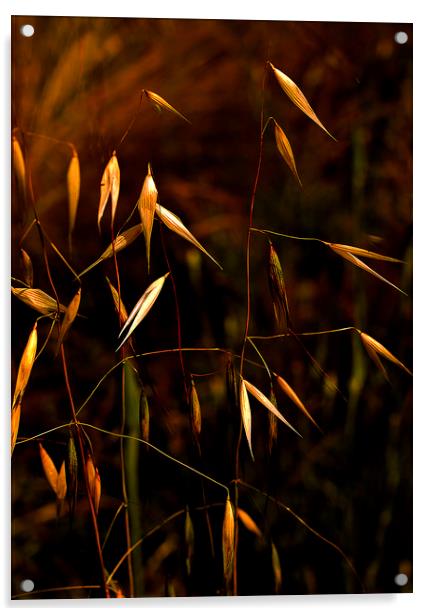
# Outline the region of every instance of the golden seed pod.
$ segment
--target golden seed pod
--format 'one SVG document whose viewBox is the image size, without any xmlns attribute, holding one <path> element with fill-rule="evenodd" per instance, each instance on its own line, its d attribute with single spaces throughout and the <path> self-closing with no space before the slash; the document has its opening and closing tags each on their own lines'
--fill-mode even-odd
<svg viewBox="0 0 431 616">
<path fill-rule="evenodd" d="M 93 503 L 96 514 L 98 513 L 101 495 L 101 481 L 99 473 L 97 467 L 95 466 L 91 455 L 88 454 L 86 462 L 86 470 L 88 482 L 90 493 Z"/>
<path fill-rule="evenodd" d="M 19 190 L 24 199 L 25 199 L 27 191 L 26 186 L 26 170 L 25 161 L 21 146 L 17 138 L 13 134 L 12 139 L 12 159 L 13 167 Z"/>
<path fill-rule="evenodd" d="M 68 192 L 69 214 L 69 237 L 70 237 L 74 229 L 80 193 L 80 168 L 78 155 L 76 149 L 73 148 L 72 154 L 67 173 L 67 186 Z"/>
<path fill-rule="evenodd" d="M 191 122 L 171 105 L 164 99 L 159 95 L 154 92 L 148 91 L 150 90 L 142 89 L 143 92 L 147 98 L 157 110 L 164 109 L 176 115 L 187 122 L 187 123 L 191 124 Z"/>
<path fill-rule="evenodd" d="M 22 248 L 20 250 L 24 273 L 24 279 L 28 286 L 31 287 L 33 286 L 33 267 L 31 259 L 27 252 Z"/>
<path fill-rule="evenodd" d="M 197 441 L 201 432 L 201 409 L 196 387 L 193 379 L 191 379 L 190 401 L 191 405 L 191 421 L 193 433 Z"/>
<path fill-rule="evenodd" d="M 269 286 L 273 302 L 273 307 L 276 320 L 279 329 L 284 330 L 291 324 L 286 288 L 284 280 L 283 272 L 278 255 L 271 241 L 269 244 L 269 259 L 268 276 Z"/>
<path fill-rule="evenodd" d="M 274 373 L 277 382 L 280 387 L 301 411 L 313 424 L 319 431 L 322 431 L 317 423 L 306 408 L 296 393 L 290 385 L 280 376 Z"/>
<path fill-rule="evenodd" d="M 283 159 L 289 167 L 301 187 L 302 183 L 299 177 L 297 170 L 292 148 L 288 139 L 286 135 L 277 122 L 274 119 L 274 131 L 276 142 L 277 148 Z"/>
<path fill-rule="evenodd" d="M 248 530 L 260 538 L 262 538 L 262 533 L 255 522 L 247 512 L 242 509 L 238 507 L 238 516 L 240 520 L 247 530 Z"/>
<path fill-rule="evenodd" d="M 246 435 L 247 441 L 252 459 L 254 462 L 254 456 L 252 448 L 251 432 L 252 426 L 251 411 L 250 404 L 246 387 L 244 379 L 241 378 L 240 387 L 240 408 L 243 426 Z"/>
<path fill-rule="evenodd" d="M 81 295 L 81 288 L 79 288 L 77 292 L 66 309 L 64 317 L 61 326 L 57 343 L 56 353 L 58 353 L 60 347 L 63 343 L 64 339 L 67 334 L 77 315 L 80 303 Z"/>
<path fill-rule="evenodd" d="M 109 197 L 111 197 L 111 221 L 113 226 L 118 202 L 120 187 L 120 170 L 115 151 L 114 151 L 104 170 L 101 181 L 100 188 L 100 195 L 98 213 L 97 223 L 100 231 L 100 225 Z"/>
<path fill-rule="evenodd" d="M 57 499 L 60 501 L 64 500 L 67 492 L 67 486 L 66 477 L 65 462 L 63 461 L 59 473 L 57 470 L 53 461 L 40 442 L 39 444 L 39 451 L 43 469 L 48 482 L 50 486 L 56 495 Z"/>
<path fill-rule="evenodd" d="M 146 252 L 148 267 L 148 272 L 150 268 L 150 246 L 155 210 L 156 212 L 156 207 L 158 192 L 153 178 L 150 164 L 148 162 L 148 172 L 143 184 L 140 196 L 138 202 L 138 208 L 141 220 L 142 230 L 144 235 L 146 246 Z"/>
<path fill-rule="evenodd" d="M 257 388 L 249 382 L 244 379 L 243 378 L 243 382 L 248 391 L 264 406 L 289 428 L 299 436 L 302 437 L 299 433 L 281 414 L 271 401 Z"/>
<path fill-rule="evenodd" d="M 34 309 L 43 314 L 57 313 L 58 307 L 56 300 L 44 292 L 42 290 L 24 287 L 17 288 L 11 287 L 12 293 L 19 299 Z M 66 312 L 66 307 L 59 303 L 60 312 Z"/>
<path fill-rule="evenodd" d="M 224 576 L 227 584 L 229 582 L 233 573 L 234 541 L 234 515 L 232 506 L 228 495 L 226 502 L 222 531 L 222 547 L 224 571 Z"/>
<path fill-rule="evenodd" d="M 397 365 L 404 370 L 410 375 L 413 376 L 411 371 L 399 360 L 385 347 L 379 342 L 367 334 L 358 330 L 362 343 L 372 359 L 376 362 L 379 368 L 384 372 L 385 376 L 387 376 L 386 371 L 381 363 L 378 355 L 380 355 L 393 363 Z"/>
</svg>

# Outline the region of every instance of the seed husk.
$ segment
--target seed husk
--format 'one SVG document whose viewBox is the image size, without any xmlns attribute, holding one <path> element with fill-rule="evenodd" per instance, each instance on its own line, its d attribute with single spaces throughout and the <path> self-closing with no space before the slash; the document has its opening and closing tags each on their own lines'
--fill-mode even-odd
<svg viewBox="0 0 431 616">
<path fill-rule="evenodd" d="M 14 394 L 13 398 L 12 409 L 14 408 L 17 403 L 21 401 L 31 373 L 35 359 L 36 354 L 38 337 L 37 336 L 37 321 L 36 321 L 30 334 L 20 360 Z"/>
<path fill-rule="evenodd" d="M 142 230 L 144 235 L 146 246 L 146 252 L 148 267 L 148 272 L 150 268 L 150 245 L 155 211 L 156 207 L 158 192 L 153 178 L 150 164 L 148 162 L 148 172 L 143 184 L 140 196 L 138 202 L 138 208 L 141 220 Z"/>
<path fill-rule="evenodd" d="M 68 200 L 69 206 L 69 238 L 73 231 L 75 224 L 80 192 L 80 168 L 78 155 L 76 149 L 73 147 L 72 153 L 72 157 L 70 161 L 67 173 Z"/>
<path fill-rule="evenodd" d="M 301 411 L 313 424 L 321 433 L 322 430 L 306 408 L 305 406 L 291 386 L 280 376 L 274 373 L 277 382 L 280 387 L 294 403 Z"/>
<path fill-rule="evenodd" d="M 104 170 L 101 181 L 100 188 L 100 195 L 97 224 L 100 232 L 100 225 L 109 197 L 111 197 L 111 222 L 113 226 L 118 202 L 120 187 L 120 170 L 115 150 L 114 151 Z"/>
<path fill-rule="evenodd" d="M 269 63 L 279 84 L 285 93 L 298 108 L 321 128 L 335 141 L 336 141 L 335 137 L 326 129 L 317 116 L 303 93 L 295 83 L 287 75 L 277 68 L 271 63 Z"/>
<path fill-rule="evenodd" d="M 269 286 L 273 302 L 273 308 L 277 324 L 280 330 L 284 330 L 291 324 L 286 288 L 283 273 L 279 258 L 272 242 L 269 242 L 269 263 L 268 274 Z"/>
<path fill-rule="evenodd" d="M 188 507 L 186 509 L 185 523 L 185 527 L 184 531 L 185 535 L 186 553 L 186 565 L 187 573 L 190 577 L 191 571 L 191 564 L 194 552 L 194 529 Z"/>
<path fill-rule="evenodd" d="M 206 250 L 186 227 L 178 216 L 166 208 L 157 203 L 156 208 L 156 212 L 161 221 L 171 230 L 179 235 L 184 239 L 190 242 L 207 256 L 221 269 L 223 269 L 219 263 Z"/>
<path fill-rule="evenodd" d="M 362 342 L 365 348 L 370 355 L 373 360 L 378 360 L 376 363 L 380 369 L 383 369 L 385 376 L 387 376 L 386 372 L 379 359 L 377 355 L 380 355 L 393 363 L 397 365 L 405 371 L 411 376 L 413 376 L 412 372 L 399 360 L 385 347 L 379 342 L 367 334 L 358 330 Z"/>
<path fill-rule="evenodd" d="M 90 493 L 93 503 L 96 514 L 98 513 L 100 501 L 101 493 L 101 482 L 99 473 L 97 468 L 94 463 L 91 455 L 88 455 L 86 462 L 86 470 Z"/>
<path fill-rule="evenodd" d="M 16 442 L 19 430 L 19 426 L 21 413 L 21 403 L 19 400 L 15 405 L 12 410 L 11 417 L 11 456 L 13 453 Z"/>
<path fill-rule="evenodd" d="M 56 468 L 54 463 L 49 455 L 40 442 L 39 445 L 39 450 L 43 469 L 48 482 L 50 486 L 58 498 L 59 489 L 62 490 L 62 479 L 59 485 L 59 474 Z"/>
<path fill-rule="evenodd" d="M 407 296 L 407 294 L 401 289 L 379 274 L 365 263 L 353 254 L 349 252 L 344 249 L 339 249 L 336 244 L 327 243 L 328 246 L 337 254 L 358 267 L 366 271 L 377 278 L 386 283 L 398 291 Z"/>
<path fill-rule="evenodd" d="M 66 309 L 64 317 L 61 326 L 57 343 L 56 355 L 60 348 L 63 343 L 64 339 L 67 334 L 77 315 L 80 303 L 81 295 L 81 288 L 79 288 L 75 295 Z"/>
<path fill-rule="evenodd" d="M 243 382 L 248 391 L 264 406 L 289 428 L 299 436 L 302 438 L 301 434 L 284 418 L 278 410 L 264 394 L 257 388 L 249 382 L 244 379 L 243 378 Z"/>
<path fill-rule="evenodd" d="M 252 459 L 254 462 L 254 456 L 252 448 L 251 433 L 251 409 L 245 382 L 244 379 L 241 379 L 240 388 L 240 406 L 241 414 L 243 425 Z"/>
<path fill-rule="evenodd" d="M 33 286 L 33 267 L 31 259 L 28 253 L 22 248 L 20 249 L 24 272 L 24 280 L 30 288 Z"/>
<path fill-rule="evenodd" d="M 196 387 L 192 377 L 191 382 L 190 398 L 191 408 L 191 421 L 193 434 L 198 441 L 201 430 L 201 409 Z"/>
<path fill-rule="evenodd" d="M 383 261 L 398 263 L 403 263 L 402 260 L 377 253 L 358 247 L 343 244 L 324 242 L 327 245 L 332 249 L 339 252 L 345 252 L 350 254 Z"/>
<path fill-rule="evenodd" d="M 41 290 L 32 288 L 22 287 L 17 288 L 11 287 L 12 293 L 19 299 L 34 309 L 43 314 L 56 313 L 59 307 L 60 312 L 66 312 L 66 307 L 60 303 L 58 307 L 56 300 Z"/>
<path fill-rule="evenodd" d="M 151 309 L 159 294 L 169 273 L 168 273 L 154 281 L 146 290 L 136 304 L 122 328 L 118 336 L 120 340 L 124 333 L 125 336 L 120 343 L 115 352 L 117 352 L 148 313 L 150 309 Z"/>
<path fill-rule="evenodd" d="M 144 94 L 157 110 L 164 109 L 176 115 L 188 123 L 191 124 L 190 120 L 189 120 L 159 95 L 154 92 L 144 89 L 143 90 Z"/>
<path fill-rule="evenodd" d="M 222 532 L 222 547 L 224 571 L 224 576 L 227 584 L 230 580 L 233 572 L 234 540 L 234 515 L 232 506 L 228 495 L 226 502 Z"/>
<path fill-rule="evenodd" d="M 253 533 L 260 538 L 262 537 L 262 533 L 255 522 L 247 512 L 242 509 L 238 507 L 238 516 L 240 520 L 247 530 Z"/>
<path fill-rule="evenodd" d="M 297 170 L 292 148 L 288 139 L 285 133 L 277 122 L 274 119 L 274 131 L 276 142 L 277 148 L 283 159 L 292 172 L 294 176 L 298 182 L 301 187 L 302 183 L 299 177 Z"/>
</svg>

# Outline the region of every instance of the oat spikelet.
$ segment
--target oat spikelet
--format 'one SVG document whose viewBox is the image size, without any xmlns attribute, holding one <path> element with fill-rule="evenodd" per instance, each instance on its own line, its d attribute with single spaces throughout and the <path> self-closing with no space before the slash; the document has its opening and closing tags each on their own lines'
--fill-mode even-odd
<svg viewBox="0 0 431 616">
<path fill-rule="evenodd" d="M 273 447 L 277 440 L 278 432 L 278 422 L 276 417 L 273 413 L 269 413 L 268 417 L 269 421 L 269 430 L 268 449 L 271 454 Z M 274 391 L 271 384 L 270 400 L 273 405 L 277 408 L 277 402 Z"/>
<path fill-rule="evenodd" d="M 82 276 L 103 261 L 112 257 L 115 251 L 116 254 L 128 246 L 135 241 L 142 231 L 142 224 L 138 224 L 133 226 L 119 234 L 115 239 L 112 246 L 112 241 L 99 258 L 80 273 L 80 277 Z"/>
<path fill-rule="evenodd" d="M 57 481 L 56 493 L 58 500 L 63 501 L 65 498 L 67 493 L 67 489 L 66 470 L 65 461 L 63 461 L 60 470 L 58 474 Z"/>
<path fill-rule="evenodd" d="M 27 252 L 22 248 L 20 250 L 24 273 L 24 279 L 30 288 L 33 286 L 33 267 L 31 259 Z"/>
<path fill-rule="evenodd" d="M 241 414 L 243 425 L 252 459 L 254 462 L 254 457 L 252 449 L 251 430 L 251 411 L 250 404 L 246 387 L 244 379 L 241 379 L 240 386 L 240 406 Z"/>
<path fill-rule="evenodd" d="M 59 350 L 63 342 L 65 337 L 74 321 L 78 312 L 81 296 L 81 288 L 79 288 L 77 292 L 71 301 L 66 310 L 61 326 L 57 343 L 56 354 Z"/>
<path fill-rule="evenodd" d="M 54 463 L 49 455 L 42 445 L 43 444 L 39 443 L 39 450 L 43 469 L 48 482 L 53 491 L 57 496 L 58 482 L 58 473 Z"/>
<path fill-rule="evenodd" d="M 398 291 L 407 296 L 407 294 L 401 289 L 379 274 L 365 263 L 358 258 L 353 254 L 349 252 L 344 249 L 339 249 L 336 244 L 327 243 L 328 246 L 337 254 L 358 267 L 362 269 L 386 283 Z"/>
<path fill-rule="evenodd" d="M 243 382 L 250 393 L 264 406 L 289 428 L 299 436 L 302 438 L 300 434 L 281 414 L 271 401 L 257 388 L 249 382 L 244 379 Z"/>
<path fill-rule="evenodd" d="M 191 571 L 191 564 L 194 552 L 194 529 L 188 507 L 186 509 L 185 523 L 185 527 L 184 531 L 185 535 L 186 553 L 186 565 L 187 573 L 190 577 Z"/>
<path fill-rule="evenodd" d="M 191 389 L 190 393 L 191 409 L 191 421 L 193 433 L 197 441 L 201 431 L 201 409 L 196 387 L 193 378 L 191 380 Z"/>
<path fill-rule="evenodd" d="M 23 352 L 19 366 L 13 399 L 12 408 L 14 408 L 17 402 L 21 402 L 23 395 L 29 379 L 34 362 L 37 348 L 37 322 L 36 322 L 30 334 Z"/>
<path fill-rule="evenodd" d="M 71 236 L 75 225 L 76 215 L 79 200 L 80 188 L 80 168 L 78 155 L 76 149 L 73 148 L 72 154 L 67 173 L 68 203 L 69 201 L 69 237 Z"/>
<path fill-rule="evenodd" d="M 410 375 L 413 376 L 411 371 L 389 351 L 389 350 L 376 340 L 367 334 L 358 330 L 360 335 L 361 340 L 365 348 L 373 359 L 377 356 L 380 355 L 393 363 L 394 363 L 404 370 Z M 381 364 L 380 360 L 377 365 L 386 372 Z"/>
<path fill-rule="evenodd" d="M 126 322 L 128 318 L 128 314 L 123 302 L 120 298 L 117 290 L 111 283 L 108 277 L 105 278 L 109 286 L 112 296 L 114 302 L 114 306 L 116 311 L 119 316 L 121 327 Z"/>
<path fill-rule="evenodd" d="M 148 267 L 148 272 L 150 268 L 150 247 L 151 237 L 158 192 L 153 178 L 150 164 L 148 164 L 148 172 L 144 182 L 138 202 L 138 208 L 141 220 L 142 228 L 146 245 L 146 252 Z"/>
<path fill-rule="evenodd" d="M 274 373 L 274 375 L 280 388 L 283 390 L 292 401 L 301 411 L 313 424 L 321 433 L 322 430 L 306 408 L 296 393 L 290 385 L 280 376 Z"/>
<path fill-rule="evenodd" d="M 19 430 L 19 426 L 21 413 L 21 402 L 18 401 L 15 405 L 12 410 L 11 417 L 11 456 L 13 453 L 16 442 Z"/>
<path fill-rule="evenodd" d="M 372 259 L 390 262 L 399 263 L 403 263 L 402 260 L 377 253 L 361 248 L 342 244 L 325 242 L 329 247 L 339 253 L 344 252 L 354 255 L 360 256 Z"/>
<path fill-rule="evenodd" d="M 287 296 L 283 273 L 279 258 L 272 242 L 269 242 L 269 262 L 268 275 L 269 285 L 273 303 L 274 312 L 277 324 L 280 330 L 285 330 L 291 323 Z"/>
<path fill-rule="evenodd" d="M 277 147 L 283 159 L 289 167 L 301 187 L 302 183 L 299 177 L 297 170 L 292 148 L 288 139 L 286 135 L 277 122 L 274 119 L 274 130 L 276 142 Z"/>
<path fill-rule="evenodd" d="M 191 125 L 191 122 L 177 110 L 167 102 L 167 101 L 157 94 L 148 90 L 143 89 L 144 94 L 157 110 L 164 109 L 176 115 Z"/>
<path fill-rule="evenodd" d="M 96 514 L 98 513 L 99 506 L 100 502 L 101 492 L 101 482 L 99 473 L 97 467 L 95 466 L 91 455 L 88 455 L 86 462 L 86 470 L 90 493 L 93 503 Z"/>
<path fill-rule="evenodd" d="M 22 150 L 19 141 L 13 134 L 12 139 L 12 155 L 13 167 L 17 181 L 19 189 L 21 193 L 24 198 L 26 197 L 26 171 L 25 162 Z"/>
<path fill-rule="evenodd" d="M 260 538 L 262 538 L 262 532 L 254 521 L 249 514 L 242 509 L 238 507 L 238 516 L 241 522 L 242 522 L 246 529 L 253 533 Z"/>
<path fill-rule="evenodd" d="M 121 339 L 124 333 L 125 335 L 116 350 L 117 352 L 148 313 L 156 300 L 160 292 L 169 273 L 168 273 L 154 281 L 146 290 L 134 307 L 127 320 L 121 330 L 118 337 Z"/>
<path fill-rule="evenodd" d="M 271 63 L 269 63 L 279 84 L 285 93 L 296 106 L 328 134 L 332 139 L 336 140 L 323 125 L 313 110 L 305 96 L 299 88 L 287 75 L 277 68 Z"/>
<path fill-rule="evenodd" d="M 43 314 L 56 313 L 58 308 L 56 300 L 44 292 L 42 290 L 24 287 L 17 288 L 11 287 L 12 293 L 19 299 L 34 309 Z M 65 312 L 66 308 L 63 304 L 59 304 L 60 312 Z"/>
<path fill-rule="evenodd" d="M 179 235 L 184 239 L 191 243 L 206 255 L 221 269 L 223 269 L 219 263 L 213 258 L 185 226 L 178 216 L 173 213 L 159 204 L 156 204 L 156 212 L 161 221 L 171 230 Z"/>
<path fill-rule="evenodd" d="M 100 225 L 109 197 L 111 197 L 111 222 L 114 223 L 115 215 L 119 196 L 120 186 L 120 170 L 115 150 L 104 170 L 100 186 L 100 195 L 97 224 L 100 232 Z"/>
<path fill-rule="evenodd" d="M 142 389 L 140 397 L 140 404 L 139 408 L 141 428 L 142 439 L 149 442 L 150 436 L 150 417 L 148 399 L 143 390 Z"/>
<path fill-rule="evenodd" d="M 22 398 L 29 379 L 36 355 L 37 345 L 37 321 L 36 321 L 28 339 L 22 355 L 18 371 L 12 407 L 19 401 L 20 402 Z"/>
<path fill-rule="evenodd" d="M 233 572 L 234 540 L 234 515 L 229 496 L 228 496 L 226 501 L 223 525 L 222 530 L 222 547 L 224 571 L 224 575 L 227 585 L 229 582 Z"/>
<path fill-rule="evenodd" d="M 282 574 L 279 556 L 276 548 L 273 542 L 271 542 L 271 547 L 272 565 L 274 577 L 275 593 L 276 595 L 280 592 L 282 581 Z"/>
</svg>

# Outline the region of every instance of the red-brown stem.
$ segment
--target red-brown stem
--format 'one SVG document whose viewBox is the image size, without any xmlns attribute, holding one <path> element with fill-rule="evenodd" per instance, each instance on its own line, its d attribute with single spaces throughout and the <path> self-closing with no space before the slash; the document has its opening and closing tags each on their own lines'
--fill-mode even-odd
<svg viewBox="0 0 431 616">
<path fill-rule="evenodd" d="M 268 62 L 266 61 L 262 81 L 262 97 L 260 117 L 260 133 L 258 163 L 250 201 L 249 218 L 246 251 L 246 276 L 247 298 L 247 309 L 244 335 L 240 361 L 240 375 L 242 377 L 245 349 L 249 329 L 251 312 L 250 262 L 251 229 L 253 226 L 253 217 L 255 201 L 262 163 L 263 144 L 264 134 L 264 98 L 265 86 Z M 238 491 L 237 484 L 235 484 L 235 523 L 234 546 L 233 581 L 233 594 L 237 596 L 237 566 L 238 544 Z M 235 463 L 235 477 L 239 480 L 239 454 L 242 432 L 242 418 L 241 420 L 236 450 Z"/>
<path fill-rule="evenodd" d="M 64 377 L 72 414 L 72 420 L 75 425 L 79 448 L 81 461 L 85 483 L 87 497 L 89 504 L 97 552 L 101 570 L 102 584 L 106 598 L 110 598 L 109 590 L 106 584 L 105 569 L 96 514 L 87 474 L 85 471 L 86 465 L 86 461 L 83 440 L 80 425 L 77 419 L 72 393 L 69 380 L 66 360 L 63 343 L 60 347 Z"/>
</svg>

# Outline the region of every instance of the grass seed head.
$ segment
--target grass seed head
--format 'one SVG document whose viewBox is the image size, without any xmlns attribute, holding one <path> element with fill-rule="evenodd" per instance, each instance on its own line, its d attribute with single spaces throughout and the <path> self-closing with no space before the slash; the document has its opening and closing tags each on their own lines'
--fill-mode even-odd
<svg viewBox="0 0 431 616">
<path fill-rule="evenodd" d="M 60 303 L 58 307 L 56 300 L 44 292 L 42 290 L 24 287 L 17 288 L 11 287 L 12 293 L 19 299 L 42 314 L 47 315 L 51 313 L 56 313 L 59 307 L 60 312 L 66 312 L 66 307 Z"/>
<path fill-rule="evenodd" d="M 291 324 L 286 288 L 283 273 L 279 258 L 272 242 L 269 242 L 269 257 L 268 276 L 269 286 L 273 302 L 274 313 L 278 327 L 282 330 L 284 330 Z"/>
<path fill-rule="evenodd" d="M 280 388 L 283 390 L 292 401 L 301 411 L 313 424 L 320 432 L 322 430 L 306 408 L 305 406 L 291 386 L 280 376 L 274 373 L 274 375 Z"/>
<path fill-rule="evenodd" d="M 100 501 L 101 493 L 101 481 L 99 473 L 97 468 L 94 463 L 91 455 L 88 455 L 86 462 L 86 470 L 88 482 L 90 493 L 93 503 L 96 514 L 98 513 Z"/>
<path fill-rule="evenodd" d="M 72 234 L 75 224 L 80 192 L 80 168 L 78 154 L 74 147 L 72 153 L 72 154 L 67 173 L 68 203 L 69 201 L 69 237 Z"/>
<path fill-rule="evenodd" d="M 100 194 L 97 223 L 100 231 L 100 225 L 109 197 L 111 197 L 111 220 L 113 225 L 119 196 L 120 186 L 120 170 L 117 158 L 115 152 L 114 152 L 106 166 L 103 173 L 100 186 Z"/>
<path fill-rule="evenodd" d="M 294 176 L 298 182 L 301 187 L 302 183 L 299 177 L 297 170 L 292 148 L 288 139 L 286 135 L 277 122 L 274 119 L 274 130 L 277 148 L 283 159 L 292 172 Z"/>
<path fill-rule="evenodd" d="M 148 267 L 148 272 L 150 267 L 150 245 L 155 211 L 156 207 L 158 192 L 153 178 L 150 164 L 148 164 L 148 172 L 143 184 L 140 196 L 138 202 L 138 208 L 141 220 L 142 230 L 144 235 L 146 246 L 146 251 Z"/>
<path fill-rule="evenodd" d="M 242 421 L 248 444 L 251 456 L 254 462 L 254 457 L 252 448 L 251 431 L 252 427 L 251 410 L 245 381 L 241 378 L 240 389 L 240 406 Z"/>
<path fill-rule="evenodd" d="M 25 347 L 20 361 L 15 388 L 13 399 L 12 408 L 14 408 L 17 403 L 21 401 L 31 373 L 35 359 L 38 339 L 37 332 L 37 321 L 36 321 L 30 334 Z"/>
<path fill-rule="evenodd" d="M 363 344 L 372 359 L 376 361 L 376 356 L 378 361 L 376 362 L 379 368 L 383 371 L 387 378 L 387 374 L 378 357 L 380 355 L 393 363 L 397 365 L 405 371 L 412 377 L 412 372 L 399 360 L 385 347 L 379 342 L 367 334 L 360 331 L 360 337 Z"/>
<path fill-rule="evenodd" d="M 31 259 L 27 252 L 22 248 L 20 250 L 24 273 L 24 279 L 30 288 L 33 286 L 33 267 Z"/>
<path fill-rule="evenodd" d="M 11 456 L 13 453 L 16 442 L 19 430 L 19 426 L 21 413 L 21 403 L 19 400 L 15 405 L 12 410 L 11 417 Z"/>
<path fill-rule="evenodd" d="M 248 391 L 264 406 L 289 428 L 299 436 L 302 437 L 299 433 L 281 414 L 271 401 L 257 388 L 249 382 L 244 379 L 243 378 L 243 382 Z"/>
<path fill-rule="evenodd" d="M 57 496 L 58 484 L 58 472 L 53 461 L 41 443 L 39 443 L 39 451 L 43 469 L 48 482 L 53 491 Z"/>
<path fill-rule="evenodd" d="M 242 509 L 238 507 L 238 516 L 240 520 L 247 530 L 248 530 L 260 538 L 263 536 L 261 531 L 256 524 L 249 514 Z"/>
<path fill-rule="evenodd" d="M 222 547 L 224 571 L 224 575 L 227 585 L 232 577 L 233 570 L 234 550 L 234 530 L 235 526 L 233 509 L 230 500 L 229 495 L 226 501 L 222 532 Z"/>
<path fill-rule="evenodd" d="M 66 310 L 61 326 L 57 343 L 56 354 L 59 351 L 60 347 L 63 343 L 64 339 L 73 323 L 75 319 L 78 312 L 79 307 L 81 298 L 81 288 L 79 288 L 75 295 L 68 306 Z"/>
<path fill-rule="evenodd" d="M 312 108 L 305 96 L 296 84 L 287 75 L 270 63 L 270 65 L 279 84 L 282 89 L 292 102 L 306 115 L 328 134 L 332 139 L 336 140 L 323 125 Z"/>
<path fill-rule="evenodd" d="M 197 441 L 201 432 L 201 409 L 196 387 L 193 379 L 191 379 L 190 399 L 191 405 L 191 421 L 193 433 Z"/>
<path fill-rule="evenodd" d="M 154 92 L 144 89 L 143 92 L 147 98 L 158 111 L 164 109 L 176 115 L 191 125 L 191 122 L 177 110 L 164 99 L 159 95 Z"/>
</svg>

